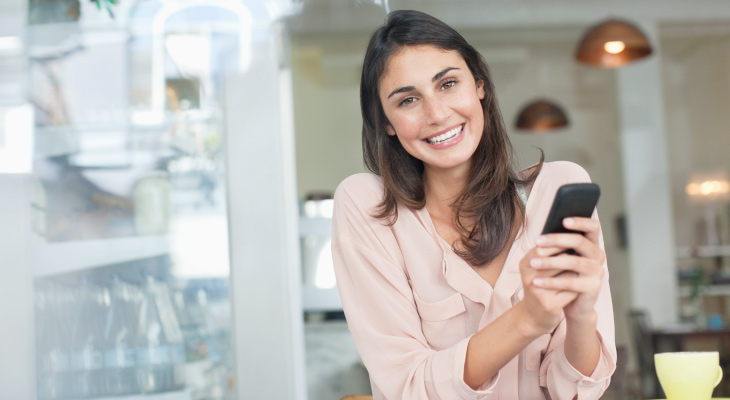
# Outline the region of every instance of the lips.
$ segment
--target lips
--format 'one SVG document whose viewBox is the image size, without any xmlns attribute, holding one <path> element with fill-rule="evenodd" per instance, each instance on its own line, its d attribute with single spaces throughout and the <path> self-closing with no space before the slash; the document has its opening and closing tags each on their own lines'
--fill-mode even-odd
<svg viewBox="0 0 730 400">
<path fill-rule="evenodd" d="M 464 126 L 463 124 L 455 127 L 445 132 L 425 139 L 429 144 L 434 145 L 438 145 L 447 143 L 452 140 L 458 137 L 462 133 Z"/>
</svg>

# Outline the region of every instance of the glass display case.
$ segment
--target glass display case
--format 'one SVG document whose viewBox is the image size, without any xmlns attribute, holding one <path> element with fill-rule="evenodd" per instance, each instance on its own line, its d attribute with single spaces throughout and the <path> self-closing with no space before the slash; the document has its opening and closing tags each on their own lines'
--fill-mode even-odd
<svg viewBox="0 0 730 400">
<path fill-rule="evenodd" d="M 28 43 L 30 100 L 35 111 L 35 137 L 33 207 L 34 250 L 32 258 L 35 294 L 36 393 L 39 400 L 128 398 L 163 399 L 225 399 L 234 398 L 230 274 L 222 76 L 242 66 L 251 23 L 234 7 L 203 2 L 134 2 L 115 2 L 63 1 L 50 8 L 47 1 L 29 1 Z"/>
</svg>

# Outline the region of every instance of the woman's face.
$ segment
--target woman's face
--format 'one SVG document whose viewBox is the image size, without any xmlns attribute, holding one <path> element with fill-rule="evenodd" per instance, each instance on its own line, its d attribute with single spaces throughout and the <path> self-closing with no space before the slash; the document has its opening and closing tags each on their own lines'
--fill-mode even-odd
<svg viewBox="0 0 730 400">
<path fill-rule="evenodd" d="M 484 116 L 480 101 L 485 95 L 482 81 L 476 82 L 465 61 L 458 52 L 443 50 L 430 45 L 405 46 L 390 58 L 379 84 L 379 96 L 386 116 L 390 124 L 386 132 L 391 135 L 396 135 L 407 152 L 424 163 L 426 171 L 449 170 L 456 168 L 468 168 L 470 159 L 480 140 L 484 126 Z"/>
</svg>

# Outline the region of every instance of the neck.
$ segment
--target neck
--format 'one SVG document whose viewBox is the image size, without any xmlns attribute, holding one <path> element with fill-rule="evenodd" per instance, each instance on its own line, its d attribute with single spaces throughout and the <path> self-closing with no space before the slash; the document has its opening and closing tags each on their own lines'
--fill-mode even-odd
<svg viewBox="0 0 730 400">
<path fill-rule="evenodd" d="M 468 179 L 468 165 L 464 165 L 457 168 L 445 169 L 438 169 L 426 167 L 424 174 L 424 188 L 425 192 L 426 206 L 430 213 L 442 214 L 451 212 L 450 206 L 465 187 Z"/>
</svg>

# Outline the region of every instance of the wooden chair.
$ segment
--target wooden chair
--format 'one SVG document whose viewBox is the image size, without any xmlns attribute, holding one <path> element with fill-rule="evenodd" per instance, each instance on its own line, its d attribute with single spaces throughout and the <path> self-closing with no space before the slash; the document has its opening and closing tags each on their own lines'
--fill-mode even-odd
<svg viewBox="0 0 730 400">
<path fill-rule="evenodd" d="M 629 313 L 629 322 L 633 341 L 638 363 L 641 390 L 646 398 L 659 398 L 663 396 L 655 371 L 654 364 L 654 348 L 651 333 L 651 323 L 647 312 L 643 310 L 631 310 Z"/>
</svg>

